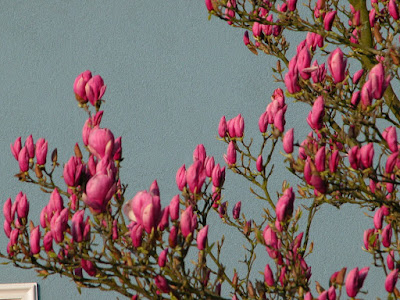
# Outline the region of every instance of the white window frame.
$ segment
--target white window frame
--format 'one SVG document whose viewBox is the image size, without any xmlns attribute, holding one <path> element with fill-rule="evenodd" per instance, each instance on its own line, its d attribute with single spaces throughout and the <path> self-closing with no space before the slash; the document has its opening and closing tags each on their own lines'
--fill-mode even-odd
<svg viewBox="0 0 400 300">
<path fill-rule="evenodd" d="M 0 299 L 4 300 L 8 299 L 29 300 L 38 300 L 38 298 L 37 283 L 13 283 L 11 284 L 0 284 Z"/>
</svg>

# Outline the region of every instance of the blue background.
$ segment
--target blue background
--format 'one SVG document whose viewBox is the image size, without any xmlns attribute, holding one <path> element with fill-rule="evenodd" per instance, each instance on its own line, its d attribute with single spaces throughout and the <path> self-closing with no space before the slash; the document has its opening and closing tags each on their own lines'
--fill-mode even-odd
<svg viewBox="0 0 400 300">
<path fill-rule="evenodd" d="M 137 191 L 147 189 L 154 179 L 158 180 L 163 205 L 167 205 L 172 197 L 178 193 L 175 182 L 175 173 L 182 164 L 191 165 L 193 148 L 203 142 L 209 155 L 214 155 L 217 162 L 222 163 L 226 145 L 216 140 L 219 119 L 225 114 L 228 120 L 241 112 L 245 119 L 247 140 L 253 136 L 260 141 L 257 120 L 269 102 L 273 89 L 284 86 L 273 82 L 271 67 L 275 65 L 275 59 L 263 55 L 255 56 L 242 44 L 243 31 L 229 26 L 216 18 L 207 21 L 208 14 L 202 0 L 194 1 L 90 1 L 4 1 L 0 13 L 0 91 L 2 116 L 0 120 L 0 175 L 1 207 L 8 196 L 13 198 L 21 190 L 28 194 L 31 210 L 30 214 L 36 225 L 41 208 L 48 203 L 48 196 L 41 193 L 37 187 L 20 183 L 13 175 L 18 172 L 18 164 L 11 155 L 9 145 L 20 135 L 23 140 L 32 133 L 35 141 L 44 136 L 49 142 L 49 149 L 58 148 L 59 162 L 66 162 L 73 153 L 74 144 L 81 141 L 81 130 L 87 115 L 77 107 L 72 88 L 75 76 L 87 69 L 102 76 L 107 86 L 105 112 L 101 126 L 110 128 L 116 137 L 122 135 L 123 155 L 122 181 L 129 184 L 127 198 L 133 197 Z M 361 250 L 364 230 L 373 226 L 372 220 L 365 218 L 361 210 L 347 206 L 340 210 L 326 206 L 317 214 L 311 234 L 315 243 L 314 252 L 306 261 L 312 266 L 312 281 L 318 280 L 326 287 L 331 274 L 346 265 L 349 269 L 371 265 L 372 257 Z M 17 269 L 10 266 L 0 266 L 0 283 L 25 282 L 39 282 L 41 299 L 111 299 L 119 295 L 95 290 L 84 290 L 80 297 L 72 281 L 54 276 L 42 281 L 31 271 Z M 260 203 L 250 195 L 248 182 L 227 173 L 225 200 L 230 201 L 230 209 L 236 201 L 242 200 L 242 211 L 250 218 L 260 220 Z M 310 129 L 305 121 L 309 108 L 288 99 L 287 128 L 295 127 L 295 140 L 302 141 Z M 244 252 L 240 240 L 235 239 L 235 233 L 226 230 L 225 263 L 240 269 L 237 261 Z M 270 192 L 274 195 L 285 178 L 295 185 L 295 178 L 284 168 L 282 155 L 274 155 L 275 173 Z M 368 298 L 384 294 L 384 278 L 380 270 L 370 273 L 364 285 L 370 293 Z M 257 271 L 263 271 L 266 263 L 272 263 L 265 250 L 260 245 L 254 278 L 263 279 Z M 220 238 L 223 227 L 218 217 L 214 217 L 210 229 L 210 238 Z M 305 34 L 287 34 L 287 39 L 295 43 L 305 38 Z M 2 253 L 6 250 L 7 238 L 1 229 L 0 246 Z M 60 184 L 62 172 L 60 167 L 58 174 Z"/>
</svg>

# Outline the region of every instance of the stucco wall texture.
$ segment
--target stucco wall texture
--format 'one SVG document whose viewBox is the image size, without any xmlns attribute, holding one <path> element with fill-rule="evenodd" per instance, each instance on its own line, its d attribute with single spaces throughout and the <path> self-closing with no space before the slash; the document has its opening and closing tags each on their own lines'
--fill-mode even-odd
<svg viewBox="0 0 400 300">
<path fill-rule="evenodd" d="M 102 76 L 107 86 L 102 126 L 110 128 L 116 137 L 122 135 L 123 155 L 122 181 L 129 184 L 127 197 L 133 197 L 137 191 L 147 189 L 153 180 L 157 179 L 160 187 L 162 204 L 166 205 L 178 191 L 175 182 L 175 173 L 183 163 L 190 164 L 195 145 L 203 142 L 209 155 L 214 155 L 217 162 L 222 163 L 226 145 L 216 140 L 218 122 L 222 115 L 231 118 L 242 112 L 246 125 L 246 136 L 260 139 L 257 124 L 258 118 L 269 102 L 273 89 L 284 86 L 273 82 L 271 67 L 276 61 L 264 55 L 254 56 L 242 43 L 243 31 L 232 28 L 218 19 L 207 20 L 208 14 L 202 0 L 190 1 L 12 1 L 3 1 L 0 13 L 0 95 L 1 107 L 0 130 L 0 206 L 9 197 L 13 198 L 21 190 L 27 194 L 31 210 L 30 215 L 37 225 L 40 211 L 49 198 L 35 186 L 21 183 L 13 176 L 18 170 L 18 164 L 11 155 L 9 146 L 19 135 L 24 140 L 31 133 L 35 139 L 45 137 L 49 142 L 49 149 L 58 148 L 59 161 L 66 162 L 73 153 L 74 144 L 81 141 L 81 130 L 87 115 L 77 107 L 72 88 L 75 76 L 87 69 Z M 313 274 L 312 279 L 326 284 L 331 274 L 344 266 L 351 268 L 371 265 L 371 257 L 361 251 L 363 230 L 371 225 L 361 210 L 345 207 L 340 210 L 324 206 L 315 219 L 315 226 L 311 233 L 315 244 L 314 253 L 308 259 Z M 56 299 L 115 299 L 118 294 L 96 290 L 84 290 L 81 296 L 70 279 L 54 276 L 41 281 L 32 270 L 23 270 L 8 266 L 0 266 L 0 283 L 39 282 L 41 300 Z M 250 196 L 247 182 L 227 172 L 225 199 L 234 203 L 241 200 L 243 212 L 255 219 L 260 219 L 260 205 Z M 300 140 L 309 132 L 305 119 L 308 108 L 287 99 L 289 104 L 286 128 L 295 127 L 295 139 Z M 237 261 L 243 253 L 241 243 L 234 238 L 234 233 L 228 230 L 225 263 L 238 268 Z M 383 293 L 383 277 L 372 269 L 364 285 L 369 291 L 369 300 Z M 284 169 L 282 156 L 278 154 L 274 158 L 276 165 L 274 179 L 276 190 L 280 190 L 282 180 L 286 179 L 295 185 L 296 179 Z M 210 238 L 221 238 L 221 221 L 216 217 L 209 228 Z M 265 250 L 259 247 L 258 271 L 263 271 L 265 264 L 270 260 Z M 6 252 L 7 238 L 1 229 L 0 238 L 0 250 Z M 306 38 L 302 34 L 288 35 L 288 40 L 295 42 Z M 62 182 L 60 167 L 58 179 Z"/>
</svg>

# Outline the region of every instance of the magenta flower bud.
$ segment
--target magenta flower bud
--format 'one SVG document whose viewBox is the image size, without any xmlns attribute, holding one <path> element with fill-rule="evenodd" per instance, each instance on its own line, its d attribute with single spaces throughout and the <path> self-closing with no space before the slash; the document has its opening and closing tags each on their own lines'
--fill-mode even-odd
<svg viewBox="0 0 400 300">
<path fill-rule="evenodd" d="M 360 160 L 360 150 L 358 146 L 356 145 L 357 146 L 353 146 L 348 153 L 348 157 L 351 167 L 356 170 L 359 168 Z"/>
<path fill-rule="evenodd" d="M 277 220 L 280 222 L 284 222 L 286 219 L 291 218 L 293 212 L 293 208 L 295 197 L 292 187 L 287 189 L 286 189 L 283 195 L 278 201 L 276 205 L 276 210 L 275 208 Z"/>
<path fill-rule="evenodd" d="M 194 193 L 195 194 L 200 194 L 201 192 L 202 187 L 205 181 L 206 177 L 205 171 L 203 167 L 203 162 L 199 160 L 196 160 L 188 169 L 186 172 L 186 181 L 189 187 L 190 192 Z"/>
<path fill-rule="evenodd" d="M 205 148 L 203 144 L 198 144 L 200 145 L 197 145 L 193 153 L 193 161 L 199 160 L 202 164 L 204 164 L 206 157 L 206 152 Z"/>
<path fill-rule="evenodd" d="M 187 182 L 186 181 L 186 171 L 185 164 L 183 164 L 178 170 L 176 174 L 176 182 L 179 190 L 182 191 L 184 187 L 185 187 Z"/>
<path fill-rule="evenodd" d="M 369 271 L 369 267 L 365 267 L 359 270 L 359 276 L 358 283 L 359 289 L 361 289 L 365 280 L 366 276 L 367 276 Z"/>
<path fill-rule="evenodd" d="M 30 238 L 30 249 L 32 254 L 38 254 L 40 251 L 40 245 L 41 233 L 39 229 L 39 226 L 37 226 L 31 231 Z"/>
<path fill-rule="evenodd" d="M 68 224 L 68 208 L 64 208 L 59 214 L 57 213 L 52 217 L 51 222 L 51 229 L 53 236 L 54 239 L 58 244 L 64 241 L 64 232 L 66 231 Z"/>
<path fill-rule="evenodd" d="M 205 172 L 207 177 L 211 177 L 212 175 L 213 170 L 215 166 L 215 161 L 213 156 L 209 157 L 207 156 L 204 164 L 205 166 Z"/>
<path fill-rule="evenodd" d="M 301 88 L 298 83 L 298 77 L 297 72 L 294 72 L 289 70 L 286 74 L 284 79 L 285 85 L 287 89 L 290 94 L 294 94 L 300 92 L 301 90 Z"/>
<path fill-rule="evenodd" d="M 88 142 L 88 147 L 90 152 L 99 159 L 101 159 L 106 156 L 111 156 L 114 149 L 114 135 L 109 129 L 105 128 L 95 128 L 90 131 Z"/>
<path fill-rule="evenodd" d="M 311 75 L 309 73 L 303 72 L 303 70 L 311 66 L 311 56 L 309 51 L 307 47 L 303 47 L 298 54 L 297 61 L 297 67 L 301 77 L 306 80 L 310 78 Z"/>
<path fill-rule="evenodd" d="M 389 270 L 393 270 L 394 268 L 394 250 L 392 250 L 388 253 L 387 258 L 387 265 Z"/>
<path fill-rule="evenodd" d="M 165 265 L 167 260 L 168 248 L 167 248 L 163 250 L 160 254 L 158 258 L 158 264 L 162 269 Z"/>
<path fill-rule="evenodd" d="M 359 279 L 359 270 L 357 267 L 349 272 L 347 276 L 345 286 L 346 284 L 346 291 L 349 297 L 355 297 L 357 294 L 359 290 L 359 283 L 358 285 Z"/>
<path fill-rule="evenodd" d="M 85 225 L 83 219 L 84 221 L 84 210 L 80 210 L 76 212 L 75 213 L 72 217 L 71 222 L 71 234 L 73 238 L 74 241 L 79 243 L 83 241 L 83 234 Z"/>
<path fill-rule="evenodd" d="M 263 133 L 265 133 L 267 131 L 268 121 L 268 113 L 266 110 L 260 117 L 258 123 L 260 132 Z"/>
<path fill-rule="evenodd" d="M 286 122 L 285 121 L 285 113 L 286 109 L 281 109 L 280 108 L 274 117 L 274 125 L 280 132 L 284 132 L 284 126 Z"/>
<path fill-rule="evenodd" d="M 399 12 L 398 7 L 395 1 L 394 0 L 390 0 L 388 4 L 388 9 L 389 13 L 392 17 L 393 19 L 398 20 L 399 18 Z"/>
<path fill-rule="evenodd" d="M 3 228 L 5 233 L 8 238 L 10 238 L 11 230 L 12 232 L 11 223 L 6 220 L 5 220 L 3 224 Z"/>
<path fill-rule="evenodd" d="M 161 291 L 163 293 L 168 293 L 170 292 L 170 288 L 167 281 L 164 276 L 158 275 L 157 275 L 154 280 L 155 284 L 159 291 Z"/>
<path fill-rule="evenodd" d="M 234 121 L 233 125 L 235 129 L 235 136 L 238 137 L 243 137 L 244 132 L 244 128 L 245 126 L 243 117 L 242 117 L 240 113 L 238 116 L 233 119 Z"/>
<path fill-rule="evenodd" d="M 197 226 L 197 216 L 193 213 L 193 209 L 191 205 L 189 205 L 181 215 L 180 225 L 181 231 L 183 235 L 185 238 L 190 234 L 192 234 L 194 230 Z"/>
<path fill-rule="evenodd" d="M 385 288 L 387 292 L 391 293 L 393 292 L 398 279 L 399 271 L 398 269 L 395 269 L 391 272 L 390 272 L 386 278 L 385 283 Z"/>
<path fill-rule="evenodd" d="M 353 80 L 353 84 L 357 85 L 356 84 L 358 83 L 362 76 L 364 72 L 364 69 L 362 69 L 354 73 Z"/>
<path fill-rule="evenodd" d="M 263 170 L 263 158 L 261 154 L 257 159 L 256 162 L 256 168 L 258 172 L 262 172 Z"/>
<path fill-rule="evenodd" d="M 361 162 L 364 168 L 368 168 L 372 167 L 373 158 L 374 156 L 374 152 L 373 143 L 369 143 L 369 144 L 362 146 L 360 150 L 360 156 Z"/>
<path fill-rule="evenodd" d="M 149 193 L 153 196 L 160 196 L 160 193 L 157 180 L 154 180 L 150 186 L 149 191 Z"/>
<path fill-rule="evenodd" d="M 43 245 L 46 252 L 53 251 L 53 236 L 51 231 L 48 231 L 45 235 L 43 239 Z"/>
<path fill-rule="evenodd" d="M 205 0 L 205 4 L 208 11 L 211 12 L 213 9 L 212 0 Z"/>
<path fill-rule="evenodd" d="M 324 29 L 327 31 L 331 31 L 333 22 L 335 18 L 336 14 L 336 11 L 331 11 L 327 13 L 324 18 Z"/>
<path fill-rule="evenodd" d="M 246 30 L 243 37 L 243 41 L 246 46 L 250 44 L 249 34 L 247 30 Z"/>
<path fill-rule="evenodd" d="M 374 27 L 376 20 L 376 13 L 375 8 L 372 8 L 369 13 L 369 18 L 370 26 L 373 27 Z"/>
<path fill-rule="evenodd" d="M 19 152 L 21 151 L 21 137 L 19 137 L 15 140 L 14 144 L 10 144 L 11 151 L 15 159 L 18 161 Z"/>
<path fill-rule="evenodd" d="M 330 55 L 328 59 L 328 65 L 330 72 L 331 73 L 335 83 L 337 83 L 342 82 L 345 78 L 345 72 L 347 61 L 347 59 L 344 59 L 343 51 L 339 48 L 335 49 Z"/>
<path fill-rule="evenodd" d="M 11 214 L 12 201 L 11 198 L 8 198 L 4 204 L 3 207 L 3 213 L 7 222 L 11 224 L 12 223 L 14 219 L 14 215 Z"/>
<path fill-rule="evenodd" d="M 130 230 L 130 235 L 132 242 L 133 246 L 136 248 L 140 246 L 141 246 L 142 241 L 143 227 L 142 225 L 135 223 L 134 224 Z"/>
<path fill-rule="evenodd" d="M 327 186 L 325 181 L 318 175 L 314 174 L 311 175 L 310 183 L 317 191 L 323 194 L 325 194 L 327 190 Z"/>
<path fill-rule="evenodd" d="M 177 220 L 179 217 L 179 208 L 180 202 L 179 195 L 177 195 L 173 197 L 169 205 L 169 211 L 170 217 L 172 221 Z"/>
<path fill-rule="evenodd" d="M 325 160 L 326 156 L 325 151 L 325 147 L 321 147 L 317 152 L 315 156 L 315 164 L 318 172 L 322 172 L 325 171 Z"/>
<path fill-rule="evenodd" d="M 109 202 L 115 193 L 117 188 L 114 177 L 111 171 L 106 174 L 97 174 L 90 179 L 87 183 L 86 188 L 86 192 L 83 196 L 83 200 L 87 206 L 89 206 L 95 214 L 105 212 Z"/>
<path fill-rule="evenodd" d="M 63 200 L 58 191 L 56 187 L 51 194 L 50 196 L 49 205 L 51 211 L 54 212 L 60 212 L 64 209 Z"/>
<path fill-rule="evenodd" d="M 213 170 L 212 173 L 212 178 L 213 186 L 217 187 L 221 187 L 223 183 L 224 179 L 222 176 L 222 169 L 221 169 L 219 164 L 215 165 Z"/>
<path fill-rule="evenodd" d="M 118 137 L 114 142 L 114 146 L 113 153 L 114 153 L 113 160 L 118 161 L 120 161 L 122 158 L 122 137 Z"/>
<path fill-rule="evenodd" d="M 317 68 L 311 72 L 311 76 L 314 82 L 314 83 L 318 83 L 323 82 L 326 76 L 326 72 L 325 63 L 318 65 L 318 63 L 316 60 L 313 65 L 313 66 Z"/>
<path fill-rule="evenodd" d="M 208 229 L 209 225 L 207 225 L 201 229 L 198 233 L 197 238 L 197 246 L 198 250 L 204 250 L 206 246 L 207 237 L 208 233 Z"/>
<path fill-rule="evenodd" d="M 226 213 L 227 203 L 226 201 L 222 203 L 221 203 L 218 208 L 218 212 L 221 219 L 222 218 L 225 216 Z"/>
<path fill-rule="evenodd" d="M 282 266 L 281 272 L 279 277 L 279 281 L 282 287 L 283 285 L 284 287 L 286 280 L 286 266 L 284 266 L 283 268 Z"/>
<path fill-rule="evenodd" d="M 392 152 L 397 152 L 398 150 L 398 146 L 397 137 L 396 128 L 392 126 L 388 127 L 387 127 L 382 134 L 382 135 L 388 144 L 389 148 Z"/>
<path fill-rule="evenodd" d="M 293 153 L 293 149 L 294 135 L 294 128 L 290 128 L 292 129 L 288 130 L 284 136 L 283 141 L 283 147 L 284 151 L 288 154 Z"/>
<path fill-rule="evenodd" d="M 375 228 L 377 229 L 381 229 L 382 227 L 383 217 L 384 217 L 383 213 L 382 208 L 378 208 L 375 213 L 374 216 L 373 220 Z"/>
<path fill-rule="evenodd" d="M 85 87 L 87 82 L 91 79 L 92 75 L 90 71 L 88 70 L 87 70 L 77 76 L 74 82 L 73 89 L 77 100 L 81 103 L 86 103 L 88 100 L 86 94 Z"/>
<path fill-rule="evenodd" d="M 19 235 L 19 230 L 16 228 L 15 228 L 11 231 L 10 236 L 10 247 L 11 247 L 17 244 Z"/>
<path fill-rule="evenodd" d="M 322 96 L 319 96 L 315 101 L 311 110 L 307 118 L 307 122 L 312 129 L 317 130 L 321 129 L 323 125 L 323 118 L 325 113 L 324 108 L 324 100 Z"/>
<path fill-rule="evenodd" d="M 19 200 L 17 206 L 17 213 L 19 218 L 27 218 L 29 211 L 29 203 L 25 194 L 22 194 L 22 196 Z"/>
<path fill-rule="evenodd" d="M 234 118 L 227 121 L 227 131 L 229 135 L 229 137 L 233 138 L 236 137 L 235 128 L 235 120 Z"/>
<path fill-rule="evenodd" d="M 240 217 L 241 205 L 241 201 L 240 201 L 236 203 L 234 207 L 232 212 L 233 216 L 233 217 L 235 220 L 239 218 Z"/>
<path fill-rule="evenodd" d="M 264 241 L 267 247 L 267 249 L 277 249 L 278 247 L 278 239 L 276 233 L 268 226 L 267 225 L 263 232 L 263 235 Z"/>
<path fill-rule="evenodd" d="M 380 63 L 376 65 L 370 70 L 368 77 L 369 77 L 369 81 L 371 81 L 371 87 L 370 91 L 373 91 L 373 97 L 376 99 L 381 99 L 386 89 L 390 82 L 391 77 L 389 76 L 385 78 L 385 73 L 384 68 L 382 63 Z"/>
<path fill-rule="evenodd" d="M 88 144 L 88 143 L 90 132 L 91 131 L 93 127 L 92 121 L 90 118 L 86 120 L 82 129 L 82 139 L 85 146 L 89 145 Z"/>
<path fill-rule="evenodd" d="M 304 298 L 304 300 L 313 300 L 314 299 L 311 293 L 312 292 L 307 292 Z"/>
<path fill-rule="evenodd" d="M 81 266 L 86 272 L 89 276 L 95 276 L 97 272 L 95 265 L 89 260 L 81 259 Z"/>
<path fill-rule="evenodd" d="M 365 249 L 368 250 L 376 247 L 377 243 L 376 229 L 368 229 L 364 231 L 364 237 L 363 235 Z M 371 242 L 372 238 L 374 241 L 375 242 Z"/>
<path fill-rule="evenodd" d="M 169 245 L 171 248 L 175 248 L 177 244 L 177 238 L 178 232 L 177 227 L 173 226 L 170 229 L 170 233 L 168 239 Z"/>
<path fill-rule="evenodd" d="M 326 290 L 324 291 L 319 295 L 318 300 L 328 300 L 328 291 Z"/>
<path fill-rule="evenodd" d="M 353 107 L 353 108 L 357 108 L 356 107 L 359 103 L 361 99 L 361 92 L 359 91 L 355 91 L 357 92 L 354 92 L 351 99 L 351 103 Z"/>
<path fill-rule="evenodd" d="M 310 159 L 307 159 L 305 163 L 304 168 L 303 175 L 304 173 L 304 179 L 306 180 L 307 184 L 311 184 L 311 179 L 312 175 L 311 164 Z"/>
<path fill-rule="evenodd" d="M 230 141 L 230 142 L 227 149 L 227 154 L 224 154 L 224 158 L 226 163 L 229 165 L 234 165 L 236 162 L 236 152 L 235 145 L 233 141 Z"/>
<path fill-rule="evenodd" d="M 224 138 L 226 134 L 227 129 L 227 125 L 225 116 L 221 117 L 218 128 L 218 133 L 221 138 Z"/>
<path fill-rule="evenodd" d="M 256 22 L 254 22 L 252 28 L 253 36 L 256 37 L 260 37 L 262 32 L 262 25 L 260 23 Z"/>
<path fill-rule="evenodd" d="M 271 268 L 270 268 L 269 264 L 267 264 L 264 270 L 264 282 L 268 285 L 266 286 L 273 287 L 275 284 L 275 282 Z"/>
<path fill-rule="evenodd" d="M 392 229 L 391 224 L 388 224 L 382 231 L 382 245 L 385 247 L 390 247 L 392 235 Z"/>
<path fill-rule="evenodd" d="M 27 149 L 29 158 L 33 158 L 35 153 L 35 144 L 34 146 L 32 135 L 31 135 L 29 136 L 28 136 L 25 142 L 25 146 Z"/>
<path fill-rule="evenodd" d="M 296 10 L 297 0 L 288 0 L 287 3 L 289 11 L 294 11 Z"/>
<path fill-rule="evenodd" d="M 45 139 L 41 138 L 37 140 L 36 144 L 36 148 L 35 153 L 36 151 L 36 156 L 37 164 L 40 165 L 44 165 L 46 164 L 46 160 L 48 148 L 48 143 Z"/>
<path fill-rule="evenodd" d="M 101 100 L 101 99 L 104 94 L 106 90 L 106 87 L 102 78 L 100 75 L 95 75 L 94 77 L 90 78 L 85 86 L 85 90 L 87 98 L 93 106 L 96 106 L 97 101 Z"/>
<path fill-rule="evenodd" d="M 76 157 L 72 156 L 69 161 L 65 164 L 63 174 L 64 180 L 67 185 L 71 187 L 76 187 L 79 183 L 83 168 L 83 166 L 81 160 Z"/>
<path fill-rule="evenodd" d="M 23 147 L 21 151 L 19 152 L 18 159 L 19 167 L 21 172 L 27 172 L 29 169 L 29 158 L 28 151 L 26 147 Z"/>
<path fill-rule="evenodd" d="M 158 226 L 157 225 L 158 230 L 162 231 L 169 226 L 169 214 L 170 216 L 169 209 L 170 209 L 169 206 L 166 206 L 161 212 L 161 217 L 159 221 Z"/>
<path fill-rule="evenodd" d="M 339 151 L 337 150 L 335 150 L 330 157 L 329 162 L 329 168 L 331 173 L 335 173 L 337 169 L 339 162 L 340 157 L 339 155 Z"/>
</svg>

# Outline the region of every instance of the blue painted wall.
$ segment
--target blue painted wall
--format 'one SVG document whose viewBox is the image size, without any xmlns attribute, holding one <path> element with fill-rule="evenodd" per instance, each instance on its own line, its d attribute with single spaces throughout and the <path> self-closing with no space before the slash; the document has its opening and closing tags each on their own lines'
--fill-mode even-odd
<svg viewBox="0 0 400 300">
<path fill-rule="evenodd" d="M 49 199 L 35 187 L 20 183 L 13 176 L 18 170 L 18 165 L 10 153 L 9 145 L 20 135 L 24 139 L 31 133 L 35 139 L 46 137 L 50 149 L 57 147 L 60 160 L 65 162 L 72 155 L 75 142 L 81 142 L 81 129 L 86 116 L 76 105 L 72 89 L 74 79 L 80 72 L 89 69 L 103 77 L 107 85 L 105 110 L 102 125 L 110 128 L 116 136 L 122 135 L 124 159 L 122 173 L 123 181 L 129 184 L 128 196 L 147 188 L 154 179 L 158 180 L 163 204 L 167 204 L 178 191 L 175 184 L 175 172 L 182 164 L 191 162 L 192 152 L 197 144 L 203 143 L 209 155 L 214 155 L 220 164 L 227 146 L 216 140 L 218 121 L 223 114 L 231 118 L 242 112 L 246 123 L 246 135 L 258 137 L 257 119 L 265 108 L 274 89 L 283 86 L 273 83 L 271 69 L 276 61 L 263 55 L 253 56 L 242 43 L 242 31 L 231 27 L 215 18 L 208 22 L 203 1 L 89 1 L 15 1 L 2 2 L 0 13 L 0 91 L 2 116 L 0 120 L 0 176 L 1 206 L 8 197 L 14 197 L 21 189 L 28 194 L 32 216 L 35 220 Z M 315 252 L 307 261 L 312 265 L 313 279 L 326 284 L 331 274 L 343 266 L 352 267 L 370 265 L 371 257 L 361 251 L 363 230 L 371 226 L 361 211 L 347 207 L 339 211 L 325 206 L 317 216 L 312 234 L 315 242 Z M 119 295 L 86 289 L 80 297 L 73 283 L 58 276 L 41 281 L 32 270 L 21 270 L 8 266 L 0 266 L 0 283 L 38 281 L 41 299 L 114 299 Z M 260 203 L 253 199 L 248 191 L 248 184 L 228 173 L 226 199 L 233 203 L 242 200 L 243 212 L 257 220 L 259 216 Z M 287 128 L 295 127 L 296 139 L 302 140 L 309 130 L 304 120 L 309 108 L 298 104 L 290 104 L 287 115 Z M 226 263 L 235 264 L 242 250 L 240 241 L 233 239 L 233 232 L 227 231 Z M 369 297 L 383 293 L 383 278 L 372 271 L 365 285 L 371 293 Z M 274 183 L 278 191 L 283 179 L 295 180 L 282 166 L 282 157 L 278 154 L 275 159 L 277 165 Z M 261 272 L 270 258 L 260 246 L 259 269 Z M 216 217 L 213 223 L 218 229 L 210 228 L 210 236 L 220 237 L 221 222 Z M 5 252 L 7 240 L 2 231 L 0 237 L 0 249 Z M 287 38 L 297 41 L 306 37 L 298 34 Z"/>
</svg>

